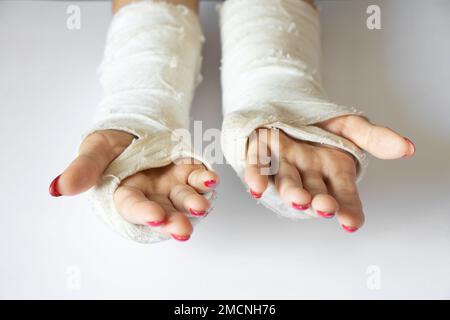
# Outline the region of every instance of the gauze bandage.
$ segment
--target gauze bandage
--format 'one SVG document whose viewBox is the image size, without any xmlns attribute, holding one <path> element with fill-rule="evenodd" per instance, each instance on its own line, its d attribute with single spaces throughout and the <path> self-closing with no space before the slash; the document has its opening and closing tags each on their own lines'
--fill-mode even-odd
<svg viewBox="0 0 450 320">
<path fill-rule="evenodd" d="M 248 137 L 258 127 L 277 128 L 296 139 L 330 145 L 350 153 L 358 160 L 358 177 L 360 177 L 366 165 L 365 153 L 348 140 L 325 131 L 313 124 L 343 115 L 360 114 L 356 109 L 331 103 L 327 98 L 321 84 L 319 65 L 321 51 L 320 47 L 319 16 L 317 11 L 310 5 L 300 0 L 228 0 L 220 9 L 220 19 L 222 42 L 222 78 L 224 119 L 222 137 L 222 145 L 224 154 L 239 176 L 243 179 Z M 272 181 L 260 200 L 266 206 L 283 216 L 298 219 L 316 215 L 310 208 L 305 215 L 299 215 L 298 211 L 281 202 Z"/>
<path fill-rule="evenodd" d="M 156 228 L 131 224 L 122 218 L 114 205 L 113 196 L 121 181 L 127 177 L 145 169 L 164 166 L 181 157 L 189 157 L 199 160 L 211 170 L 207 162 L 193 152 L 189 141 L 177 139 L 174 130 L 189 129 L 189 111 L 194 89 L 200 79 L 201 47 L 204 40 L 197 15 L 184 6 L 152 1 L 142 1 L 125 6 L 114 17 L 109 29 L 103 61 L 99 69 L 101 83 L 104 89 L 104 95 L 93 127 L 88 134 L 101 130 L 114 129 L 133 134 L 136 138 L 126 150 L 111 163 L 91 193 L 94 210 L 108 225 L 125 237 L 143 243 L 155 242 L 169 238 Z M 191 222 L 195 225 L 201 218 L 190 216 Z M 211 201 L 214 194 L 210 193 L 205 195 Z"/>
</svg>

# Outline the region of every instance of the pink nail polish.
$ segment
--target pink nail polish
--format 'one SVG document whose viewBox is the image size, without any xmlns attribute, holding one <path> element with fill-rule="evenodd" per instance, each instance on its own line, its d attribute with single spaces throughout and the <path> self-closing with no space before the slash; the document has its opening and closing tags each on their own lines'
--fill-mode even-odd
<svg viewBox="0 0 450 320">
<path fill-rule="evenodd" d="M 319 210 L 316 210 L 317 214 L 321 217 L 328 219 L 329 219 L 333 217 L 334 217 L 335 214 L 333 213 L 324 212 Z"/>
<path fill-rule="evenodd" d="M 308 209 L 310 206 L 309 204 L 303 205 L 292 202 L 292 206 L 294 209 L 303 211 Z"/>
<path fill-rule="evenodd" d="M 258 199 L 262 197 L 262 193 L 258 193 L 254 191 L 251 189 L 250 188 L 250 193 L 253 198 Z"/>
<path fill-rule="evenodd" d="M 190 239 L 190 235 L 184 236 L 177 235 L 173 234 L 170 235 L 176 240 L 179 241 L 186 241 Z"/>
<path fill-rule="evenodd" d="M 54 197 L 59 197 L 63 195 L 58 191 L 57 184 L 61 176 L 62 175 L 58 175 L 51 183 L 49 187 L 49 191 L 50 195 Z"/>
<path fill-rule="evenodd" d="M 343 225 L 342 226 L 342 227 L 346 232 L 351 233 L 352 233 L 358 230 L 359 229 L 355 227 L 351 227 Z"/>
<path fill-rule="evenodd" d="M 203 216 L 207 213 L 204 211 L 198 211 L 191 208 L 189 208 L 189 211 L 192 215 L 197 216 Z"/>
<path fill-rule="evenodd" d="M 403 138 L 408 142 L 409 146 L 408 152 L 404 155 L 404 157 L 408 157 L 412 156 L 415 152 L 416 148 L 414 143 L 409 139 L 405 137 Z"/>
<path fill-rule="evenodd" d="M 166 221 L 163 220 L 161 221 L 150 221 L 146 223 L 149 226 L 153 227 L 157 227 L 161 225 Z"/>
<path fill-rule="evenodd" d="M 215 187 L 217 182 L 215 181 L 217 180 L 210 179 L 212 180 L 208 180 L 204 182 L 204 184 L 207 188 L 211 188 Z"/>
</svg>

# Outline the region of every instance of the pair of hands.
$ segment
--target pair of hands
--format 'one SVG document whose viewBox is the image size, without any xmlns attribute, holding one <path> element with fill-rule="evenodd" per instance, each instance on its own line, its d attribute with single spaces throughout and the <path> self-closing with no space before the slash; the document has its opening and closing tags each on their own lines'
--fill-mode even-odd
<svg viewBox="0 0 450 320">
<path fill-rule="evenodd" d="M 299 211 L 305 210 L 311 206 L 320 217 L 329 218 L 336 216 L 343 229 L 348 232 L 354 232 L 364 224 L 364 214 L 355 181 L 356 177 L 356 166 L 352 156 L 342 151 L 324 146 L 296 140 L 281 132 L 278 146 L 279 160 L 279 169 L 274 176 L 275 186 L 282 200 Z M 175 240 L 184 241 L 189 239 L 193 229 L 186 213 L 196 216 L 206 215 L 210 207 L 209 201 L 201 194 L 212 190 L 219 184 L 219 176 L 214 172 L 208 170 L 200 163 L 193 163 L 190 158 L 186 163 L 182 162 L 139 172 L 122 181 L 114 196 L 115 205 L 119 213 L 130 223 L 158 227 L 162 233 L 170 234 Z M 106 130 L 91 134 L 82 143 L 77 157 L 62 174 L 53 180 L 50 186 L 50 194 L 54 196 L 69 195 L 77 195 L 91 188 L 112 161 L 124 151 L 135 137 L 127 133 L 113 130 Z M 394 159 L 413 156 L 416 147 L 410 140 L 387 128 L 371 124 L 365 117 L 350 115 L 331 119 L 316 125 L 325 130 L 348 139 L 364 150 L 381 159 Z M 254 160 L 259 151 L 257 140 L 251 140 L 248 146 L 245 173 L 245 180 L 254 198 L 259 198 L 268 186 L 269 176 L 261 174 L 261 165 Z M 266 146 L 269 155 L 271 151 L 270 141 Z"/>
</svg>

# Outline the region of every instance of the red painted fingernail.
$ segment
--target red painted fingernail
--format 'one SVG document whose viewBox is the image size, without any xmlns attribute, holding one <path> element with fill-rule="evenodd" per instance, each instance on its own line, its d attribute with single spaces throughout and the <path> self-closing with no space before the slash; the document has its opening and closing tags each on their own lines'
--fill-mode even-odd
<svg viewBox="0 0 450 320">
<path fill-rule="evenodd" d="M 359 229 L 355 227 L 351 227 L 343 225 L 342 226 L 342 227 L 346 232 L 351 233 L 352 233 L 358 230 Z"/>
<path fill-rule="evenodd" d="M 162 220 L 160 221 L 150 221 L 146 223 L 148 225 L 152 227 L 156 227 L 161 225 L 166 221 Z"/>
<path fill-rule="evenodd" d="M 204 182 L 204 185 L 209 188 L 211 188 L 217 185 L 215 184 L 217 183 L 216 180 L 210 179 L 212 180 L 208 180 Z"/>
<path fill-rule="evenodd" d="M 184 236 L 177 235 L 173 234 L 170 235 L 176 240 L 179 241 L 186 241 L 190 239 L 190 235 Z"/>
<path fill-rule="evenodd" d="M 192 215 L 197 216 L 203 216 L 207 213 L 204 211 L 198 211 L 191 208 L 189 208 L 189 211 Z"/>
<path fill-rule="evenodd" d="M 309 204 L 303 205 L 292 202 L 292 206 L 294 209 L 303 211 L 308 209 L 310 206 Z"/>
<path fill-rule="evenodd" d="M 415 152 L 416 148 L 414 143 L 409 139 L 405 137 L 403 138 L 408 142 L 409 146 L 408 152 L 404 155 L 404 157 L 408 157 L 412 156 Z"/>
<path fill-rule="evenodd" d="M 58 191 L 57 184 L 61 176 L 62 175 L 58 175 L 51 183 L 49 187 L 49 191 L 50 195 L 54 197 L 59 197 L 63 195 Z"/>
<path fill-rule="evenodd" d="M 333 217 L 334 217 L 335 214 L 333 213 L 324 212 L 319 210 L 316 210 L 317 214 L 322 217 L 325 218 L 329 219 Z"/>
<path fill-rule="evenodd" d="M 262 197 L 262 193 L 258 193 L 254 191 L 251 189 L 250 188 L 250 193 L 253 198 L 258 199 Z"/>
</svg>

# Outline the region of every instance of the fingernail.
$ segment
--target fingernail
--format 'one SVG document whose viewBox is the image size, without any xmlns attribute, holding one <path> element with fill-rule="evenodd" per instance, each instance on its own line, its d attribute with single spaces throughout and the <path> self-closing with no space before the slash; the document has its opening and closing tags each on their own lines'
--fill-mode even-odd
<svg viewBox="0 0 450 320">
<path fill-rule="evenodd" d="M 405 137 L 403 138 L 408 142 L 409 146 L 409 148 L 407 152 L 404 156 L 404 157 L 408 157 L 412 156 L 415 152 L 415 150 L 416 148 L 414 143 L 409 139 Z"/>
<path fill-rule="evenodd" d="M 310 206 L 309 204 L 303 205 L 292 202 L 292 206 L 294 209 L 303 211 L 308 209 Z"/>
<path fill-rule="evenodd" d="M 58 175 L 51 183 L 49 187 L 49 191 L 50 195 L 54 197 L 59 197 L 63 195 L 58 191 L 57 184 L 61 176 L 62 175 Z"/>
<path fill-rule="evenodd" d="M 212 179 L 210 180 L 208 180 L 204 182 L 204 184 L 207 188 L 211 188 L 217 185 L 215 184 L 217 183 L 216 180 Z"/>
<path fill-rule="evenodd" d="M 253 198 L 258 199 L 262 197 L 262 193 L 258 193 L 254 191 L 251 189 L 250 188 L 250 193 Z"/>
<path fill-rule="evenodd" d="M 203 216 L 207 213 L 204 211 L 198 211 L 191 208 L 189 208 L 189 211 L 192 215 L 197 216 Z"/>
<path fill-rule="evenodd" d="M 353 227 L 342 225 L 342 227 L 346 232 L 351 233 L 352 233 L 358 230 L 358 228 L 354 227 Z"/>
<path fill-rule="evenodd" d="M 335 214 L 333 213 L 324 212 L 319 210 L 316 210 L 317 214 L 321 217 L 328 219 L 329 219 L 333 217 L 334 217 Z"/>
<path fill-rule="evenodd" d="M 176 240 L 179 241 L 186 241 L 190 239 L 190 235 L 184 236 L 177 235 L 173 234 L 170 235 Z"/>
<path fill-rule="evenodd" d="M 148 225 L 152 227 L 157 227 L 161 225 L 166 221 L 162 220 L 160 221 L 150 221 L 146 223 Z"/>
</svg>

